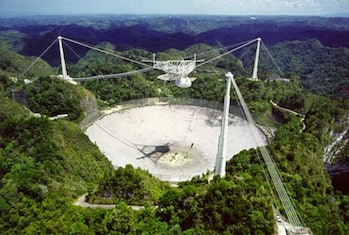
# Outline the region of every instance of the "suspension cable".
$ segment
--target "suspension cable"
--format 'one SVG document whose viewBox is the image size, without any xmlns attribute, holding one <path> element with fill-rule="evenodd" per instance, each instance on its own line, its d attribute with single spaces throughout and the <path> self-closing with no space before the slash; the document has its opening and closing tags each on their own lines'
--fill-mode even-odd
<svg viewBox="0 0 349 235">
<path fill-rule="evenodd" d="M 93 76 L 87 77 L 77 78 L 73 78 L 73 80 L 78 81 L 93 80 L 98 79 L 115 78 L 121 77 L 128 76 L 153 70 L 153 67 L 148 67 L 150 68 L 146 68 L 132 71 L 128 72 L 114 74 L 102 75 Z"/>
<path fill-rule="evenodd" d="M 256 150 L 255 148 L 255 152 L 258 158 L 263 174 L 267 182 L 268 187 L 270 192 L 272 196 L 273 201 L 275 206 L 277 205 L 276 203 L 277 201 L 273 190 L 272 189 L 271 183 L 270 180 L 270 175 L 269 177 L 265 169 L 265 162 L 263 165 L 263 162 L 261 158 L 260 153 L 257 148 Z"/>
<path fill-rule="evenodd" d="M 252 40 L 246 40 L 248 41 L 241 42 L 234 44 L 223 47 L 218 48 L 211 50 L 195 54 L 197 55 L 197 56 L 209 54 L 213 52 L 218 52 L 224 50 L 226 50 L 230 48 L 234 47 L 234 48 L 240 45 L 245 44 L 251 41 Z M 191 56 L 187 56 L 185 57 L 183 58 L 185 59 L 193 57 Z"/>
<path fill-rule="evenodd" d="M 115 74 L 102 75 L 98 75 L 94 76 L 77 78 L 73 78 L 73 80 L 78 81 L 95 80 L 112 78 L 116 78 L 125 76 L 129 76 L 134 74 L 146 72 L 151 70 L 154 68 L 148 66 L 148 68 L 141 69 L 128 72 L 121 73 Z M 84 59 L 80 57 L 78 53 L 73 50 L 69 45 L 65 43 L 64 45 L 68 47 L 73 53 L 83 61 L 83 63 L 90 67 L 85 61 Z M 110 53 L 99 48 L 95 48 L 100 52 L 104 51 L 104 53 L 105 53 L 109 54 Z M 114 54 L 113 53 L 114 56 L 119 57 L 121 56 Z M 92 70 L 97 74 L 98 74 L 93 68 Z M 64 39 L 67 39 L 63 37 L 61 37 Z M 122 57 L 122 56 L 120 57 L 125 58 L 127 57 Z"/>
<path fill-rule="evenodd" d="M 288 219 L 290 223 L 294 226 L 299 228 L 303 228 L 298 216 L 288 194 L 285 188 L 284 184 L 281 180 L 280 175 L 267 149 L 263 144 L 260 136 L 254 128 L 252 128 L 252 132 L 255 139 L 256 140 L 265 163 L 270 176 L 273 182 L 281 202 L 283 206 Z M 255 123 L 249 110 L 246 104 L 236 83 L 234 78 L 232 78 L 232 82 L 242 106 L 248 121 L 255 127 Z"/>
<path fill-rule="evenodd" d="M 263 42 L 264 41 L 261 41 L 262 43 L 263 48 L 264 48 L 269 56 L 276 67 L 279 73 L 283 76 L 284 76 L 284 75 L 280 68 L 271 54 L 264 43 Z"/>
<path fill-rule="evenodd" d="M 147 67 L 152 67 L 147 64 L 131 59 L 114 53 L 98 48 L 97 47 L 88 45 L 71 39 L 64 37 L 61 38 L 63 39 L 70 42 L 74 43 L 81 46 L 86 47 L 90 49 L 94 50 L 107 54 L 117 57 L 130 62 Z"/>
<path fill-rule="evenodd" d="M 42 56 L 57 42 L 57 39 L 56 39 L 44 50 L 45 51 L 41 53 L 39 57 L 34 60 L 30 65 L 19 77 L 19 78 L 21 77 L 30 70 L 35 63 L 40 59 L 41 59 Z"/>
<path fill-rule="evenodd" d="M 258 149 L 255 149 L 255 152 L 258 158 L 263 174 L 267 182 L 268 187 L 275 205 L 276 205 L 276 198 L 271 186 L 270 180 L 270 176 L 267 175 L 264 165 L 260 156 L 260 151 L 259 153 Z M 237 91 L 234 89 L 232 89 L 234 93 L 234 94 L 237 98 L 237 102 L 238 104 L 239 110 L 243 118 L 243 119 L 247 120 L 247 117 L 242 107 L 242 104 L 239 98 L 238 97 Z"/>
<path fill-rule="evenodd" d="M 222 54 L 211 59 L 197 65 L 195 66 L 198 67 L 208 63 L 220 58 L 226 55 L 242 48 L 258 40 L 258 38 L 251 40 L 244 44 L 237 47 Z"/>
<path fill-rule="evenodd" d="M 96 122 L 94 124 L 101 130 L 110 136 L 114 139 L 122 143 L 131 148 L 138 150 L 132 143 L 126 140 L 124 140 L 114 135 L 114 134 L 107 130 Z"/>
<path fill-rule="evenodd" d="M 277 167 L 275 167 L 275 171 L 276 170 L 278 175 L 279 175 L 281 183 L 284 185 L 285 185 L 285 182 L 280 171 Z M 296 207 L 295 203 L 292 197 L 289 197 L 290 201 L 294 208 L 295 207 Z M 288 189 L 287 188 L 286 186 L 285 188 L 287 196 L 288 195 L 290 194 Z M 272 158 L 270 158 L 274 165 L 276 166 L 276 164 L 275 160 Z M 299 220 L 301 221 L 301 219 L 298 214 L 297 211 L 295 211 L 296 215 L 297 215 Z M 270 157 L 271 155 L 271 154 L 268 148 L 266 148 L 266 149 L 268 153 Z"/>
<path fill-rule="evenodd" d="M 96 74 L 98 74 L 96 70 L 89 66 L 87 62 L 74 50 L 70 47 L 67 43 L 63 42 L 66 47 L 68 47 L 68 49 L 70 49 L 79 59 L 81 61 Z"/>
</svg>

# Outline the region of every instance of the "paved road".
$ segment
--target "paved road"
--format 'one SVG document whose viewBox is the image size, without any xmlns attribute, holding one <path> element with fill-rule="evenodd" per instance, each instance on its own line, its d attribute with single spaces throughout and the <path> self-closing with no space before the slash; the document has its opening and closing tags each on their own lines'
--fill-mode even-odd
<svg viewBox="0 0 349 235">
<path fill-rule="evenodd" d="M 300 121 L 302 125 L 302 130 L 301 128 L 300 133 L 302 133 L 306 128 L 305 121 L 304 123 L 305 117 L 306 116 L 300 113 L 298 113 L 292 110 L 282 107 L 275 103 L 271 100 L 270 99 L 270 103 L 276 108 L 280 110 L 282 110 L 290 113 L 294 115 L 302 117 Z"/>
<path fill-rule="evenodd" d="M 87 208 L 98 208 L 111 209 L 115 208 L 116 205 L 97 204 L 91 204 L 87 202 L 86 203 L 86 198 L 87 194 L 84 194 L 76 200 L 73 204 L 74 205 Z M 127 205 L 134 210 L 139 210 L 144 209 L 144 206 L 141 206 Z"/>
</svg>

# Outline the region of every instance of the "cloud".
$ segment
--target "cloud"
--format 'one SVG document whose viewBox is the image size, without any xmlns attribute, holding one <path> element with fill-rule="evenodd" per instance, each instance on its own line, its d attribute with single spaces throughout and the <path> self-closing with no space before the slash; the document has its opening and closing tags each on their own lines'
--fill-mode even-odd
<svg viewBox="0 0 349 235">
<path fill-rule="evenodd" d="M 284 0 L 280 2 L 286 7 L 293 8 L 298 8 L 313 7 L 314 5 L 314 1 L 312 0 L 290 0 L 286 1 Z"/>
</svg>

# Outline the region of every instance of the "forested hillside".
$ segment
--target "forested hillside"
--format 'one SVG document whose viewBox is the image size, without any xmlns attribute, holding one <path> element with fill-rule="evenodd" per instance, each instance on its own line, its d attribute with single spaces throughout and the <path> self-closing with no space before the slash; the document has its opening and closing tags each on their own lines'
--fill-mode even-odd
<svg viewBox="0 0 349 235">
<path fill-rule="evenodd" d="M 344 61 L 349 61 L 349 49 L 344 47 L 338 48 L 334 48 L 323 46 L 318 40 L 300 41 L 296 41 L 285 42 L 274 45 L 271 49 L 271 52 L 274 56 L 276 61 L 280 64 L 281 70 L 287 73 L 294 73 L 301 77 L 303 86 L 312 93 L 323 95 L 327 95 L 340 97 L 349 98 L 349 64 Z"/>
<path fill-rule="evenodd" d="M 121 184 L 115 188 L 109 183 L 112 175 L 111 165 L 81 131 L 77 125 L 67 121 L 49 121 L 44 118 L 34 118 L 17 104 L 3 97 L 1 135 L 2 153 L 2 184 L 1 191 L 3 212 L 2 217 L 3 230 L 13 234 L 23 230 L 27 233 L 63 233 L 89 230 L 98 233 L 103 233 L 114 230 L 123 233 L 136 233 L 142 231 L 152 233 L 156 231 L 219 234 L 225 231 L 234 234 L 271 234 L 274 226 L 272 210 L 272 205 L 279 205 L 277 200 L 271 198 L 270 190 L 261 167 L 260 161 L 254 151 L 245 151 L 234 157 L 227 167 L 228 174 L 224 180 L 218 178 L 208 184 L 206 179 L 198 177 L 191 182 L 184 183 L 177 189 L 158 190 L 153 182 L 149 187 L 157 191 L 158 208 L 155 210 L 150 207 L 143 211 L 137 212 L 130 210 L 124 203 L 135 203 L 133 196 L 120 204 L 113 210 L 76 208 L 71 204 L 73 199 L 87 191 L 95 192 L 98 182 L 104 194 L 108 192 L 132 192 L 127 184 Z M 292 83 L 268 83 L 239 80 L 239 84 L 252 111 L 262 120 L 272 123 L 278 127 L 275 140 L 269 148 L 281 172 L 288 189 L 304 222 L 317 234 L 344 234 L 347 229 L 344 224 L 347 219 L 347 196 L 341 195 L 341 202 L 337 200 L 322 162 L 323 147 L 328 142 L 327 131 L 344 113 L 347 108 L 345 103 L 332 101 L 327 98 L 314 96 L 300 88 L 298 77 L 289 77 Z M 152 77 L 143 80 L 144 84 L 152 83 L 167 92 L 159 94 L 186 97 L 193 96 L 199 98 L 205 97 L 222 101 L 222 97 L 208 92 L 213 89 L 222 95 L 224 87 L 220 77 L 207 75 L 198 78 L 190 89 L 182 90 L 170 84 L 155 83 Z M 307 130 L 303 133 L 299 133 L 301 126 L 299 119 L 273 109 L 269 103 L 270 99 L 281 103 L 285 106 L 306 114 Z M 37 90 L 44 92 L 47 85 L 54 94 L 65 94 L 58 88 L 62 85 L 74 92 L 70 84 L 46 78 L 42 78 L 26 87 L 35 86 Z M 112 89 L 122 91 L 125 95 L 129 92 L 122 83 L 115 83 Z M 125 174 L 125 182 L 130 182 L 126 175 L 134 173 L 124 173 L 120 170 L 114 174 Z M 140 180 L 146 175 L 138 174 L 136 178 Z M 11 115 L 13 109 L 8 107 L 16 108 L 16 115 Z M 157 95 L 144 93 L 141 97 Z M 127 79 L 131 83 L 138 76 Z M 44 110 L 46 105 L 38 103 Z M 292 97 L 298 97 L 297 102 Z M 63 102 L 60 107 L 64 108 Z"/>
<path fill-rule="evenodd" d="M 10 75 L 18 77 L 22 73 L 35 61 L 36 57 L 31 57 L 27 58 L 12 51 L 7 49 L 1 49 L 0 47 L 0 74 L 5 74 Z M 52 74 L 52 70 L 51 66 L 44 61 L 40 60 L 36 63 L 35 63 L 28 73 L 27 75 L 32 77 L 35 76 L 41 76 L 48 75 Z"/>
<path fill-rule="evenodd" d="M 0 19 L 0 27 L 0 48 L 12 50 L 28 56 L 38 56 L 60 35 L 92 45 L 96 45 L 106 42 L 110 43 L 115 50 L 122 51 L 129 50 L 133 48 L 143 49 L 150 52 L 161 52 L 172 48 L 182 50 L 199 43 L 204 43 L 214 47 L 227 46 L 260 37 L 270 50 L 284 72 L 294 72 L 300 77 L 305 88 L 317 94 L 343 97 L 348 98 L 348 65 L 349 31 L 348 27 L 349 23 L 347 18 L 307 17 L 294 17 L 280 16 L 268 17 L 264 16 L 251 18 L 246 16 L 236 17 L 212 16 L 208 17 L 200 16 L 159 16 L 155 17 L 147 16 L 100 16 L 97 21 L 96 16 L 81 16 L 77 17 L 69 16 L 64 18 L 56 17 L 34 17 L 25 20 L 20 18 L 12 19 Z M 83 57 L 89 52 L 86 48 L 69 45 L 74 51 L 66 50 L 67 63 L 75 64 L 80 58 L 76 55 Z M 55 46 L 43 55 L 43 59 L 55 67 L 60 63 L 58 50 Z M 244 56 L 243 52 L 237 51 L 234 56 L 239 57 Z M 269 59 L 266 64 L 273 64 Z M 138 60 L 145 59 L 137 57 Z M 17 67 L 21 65 L 16 65 L 13 70 Z"/>
<path fill-rule="evenodd" d="M 88 138 L 81 131 L 78 125 L 64 120 L 50 121 L 45 118 L 36 118 L 18 104 L 1 95 L 0 110 L 0 150 L 1 166 L 0 170 L 1 184 L 0 192 L 1 222 L 1 233 L 11 234 L 28 233 L 34 234 L 41 226 L 48 234 L 52 226 L 60 226 L 57 220 L 66 210 L 66 205 L 90 188 L 97 184 L 98 180 L 104 174 L 112 171 L 112 167 L 108 160 L 101 154 L 96 146 L 89 142 Z"/>
<path fill-rule="evenodd" d="M 257 151 L 253 149 L 241 151 L 227 163 L 227 174 L 225 178 L 216 177 L 209 183 L 206 175 L 196 177 L 175 187 L 159 181 L 148 173 L 130 166 L 116 169 L 88 138 L 78 125 L 85 115 L 84 101 L 96 95 L 100 107 L 111 106 L 127 100 L 150 97 L 169 97 L 205 99 L 222 102 L 225 88 L 224 73 L 231 70 L 257 123 L 275 128 L 275 138 L 268 146 L 303 224 L 311 229 L 314 234 L 349 234 L 349 196 L 333 189 L 330 178 L 323 163 L 324 149 L 331 143 L 330 132 L 339 133 L 345 128 L 343 121 L 348 114 L 349 102 L 346 98 L 346 82 L 348 78 L 348 52 L 346 48 L 332 48 L 325 46 L 317 40 L 281 42 L 273 45 L 270 50 L 284 72 L 282 76 L 290 82 L 264 82 L 277 71 L 261 58 L 259 81 L 245 80 L 251 73 L 251 60 L 246 57 L 256 49 L 251 47 L 239 54 L 227 56 L 196 70 L 192 75 L 197 78 L 189 89 L 178 88 L 173 83 L 157 80 L 158 70 L 117 79 L 92 80 L 75 86 L 50 75 L 58 70 L 41 61 L 16 81 L 13 77 L 18 77 L 33 60 L 6 49 L 1 49 L 0 67 L 0 230 L 4 234 L 211 234 L 274 234 L 276 224 L 273 207 L 280 209 L 280 214 L 285 215 Z M 139 68 L 114 57 L 105 57 L 93 51 L 85 51 L 85 56 L 68 65 L 68 71 L 74 77 L 123 72 Z M 183 50 L 171 49 L 157 53 L 159 59 L 176 59 L 215 49 L 213 45 L 197 44 Z M 89 193 L 88 200 L 92 203 L 117 203 L 114 209 L 78 207 L 72 203 L 84 193 Z M 142 48 L 134 48 L 119 53 L 130 58 L 151 58 L 151 52 Z M 26 93 L 28 97 L 28 109 L 10 99 L 12 89 Z M 271 104 L 270 100 L 284 107 L 304 115 L 305 130 L 300 117 L 278 109 Z M 51 121 L 46 117 L 67 113 L 69 118 Z M 119 47 L 108 43 L 102 43 L 101 47 L 112 51 Z M 130 204 L 145 205 L 145 209 L 137 211 L 130 208 Z M 25 33 L 42 31 L 40 27 L 27 28 Z M 348 147 L 343 147 L 339 154 L 346 159 Z M 232 92 L 231 103 L 238 104 L 237 98 Z M 35 117 L 31 111 L 42 113 L 42 118 Z M 2 44 L 13 50 L 14 45 L 7 42 Z M 168 28 L 167 32 L 178 33 L 175 28 Z M 31 83 L 24 84 L 23 78 L 31 79 Z M 217 55 L 219 51 L 213 51 L 211 56 Z M 339 93 L 342 98 L 334 98 Z M 333 97 L 318 95 L 329 94 Z M 16 50 L 21 50 L 17 44 Z M 325 79 L 319 78 L 325 74 Z"/>
</svg>

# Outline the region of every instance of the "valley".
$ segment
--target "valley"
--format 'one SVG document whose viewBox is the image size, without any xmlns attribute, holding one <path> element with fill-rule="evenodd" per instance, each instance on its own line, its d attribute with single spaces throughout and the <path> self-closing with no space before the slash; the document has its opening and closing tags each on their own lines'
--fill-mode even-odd
<svg viewBox="0 0 349 235">
<path fill-rule="evenodd" d="M 83 16 L 61 18 L 52 16 L 23 19 L 0 19 L 0 160 L 0 205 L 1 211 L 0 228 L 6 234 L 23 233 L 30 234 L 95 233 L 100 234 L 116 231 L 123 234 L 179 233 L 184 234 L 274 234 L 276 224 L 272 207 L 280 208 L 280 215 L 286 213 L 266 177 L 265 166 L 256 150 L 249 147 L 231 153 L 224 178 L 216 176 L 210 181 L 202 171 L 190 180 L 179 183 L 178 188 L 171 187 L 146 171 L 126 164 L 114 170 L 113 162 L 97 147 L 95 140 L 90 140 L 81 128 L 98 118 L 99 111 L 130 102 L 142 104 L 142 99 L 155 98 L 186 104 L 192 97 L 207 105 L 211 102 L 222 105 L 225 91 L 224 73 L 232 71 L 257 125 L 272 127 L 276 134 L 267 147 L 304 224 L 315 234 L 345 234 L 349 231 L 348 222 L 349 197 L 346 190 L 331 184 L 331 178 L 325 168 L 324 160 L 325 148 L 332 145 L 331 163 L 335 164 L 336 160 L 346 162 L 348 158 L 348 123 L 344 121 L 349 109 L 349 71 L 348 18 L 304 17 L 266 17 L 182 16 Z M 154 52 L 159 60 L 179 59 L 210 51 L 213 57 L 224 53 L 235 43 L 261 36 L 267 47 L 260 54 L 258 81 L 247 80 L 252 72 L 255 45 L 230 54 L 195 70 L 192 86 L 184 89 L 176 86 L 174 82 L 167 82 L 157 79 L 161 72 L 154 70 L 118 78 L 94 79 L 74 85 L 50 75 L 61 73 L 58 47 L 53 47 L 32 66 L 33 62 L 59 35 L 63 35 L 132 59 L 151 59 Z M 127 63 L 120 58 L 110 57 L 66 43 L 67 70 L 72 77 L 97 76 L 102 74 L 123 73 L 139 69 L 138 65 Z M 89 194 L 87 202 L 93 204 L 117 204 L 113 210 L 73 207 L 72 202 L 85 193 Z M 132 127 L 120 124 L 129 111 L 120 114 L 118 123 L 111 132 L 116 133 L 121 130 L 132 140 L 132 135 L 147 136 L 140 128 L 132 133 Z M 29 99 L 27 109 L 10 99 L 14 90 L 25 93 Z M 206 136 L 205 153 L 196 156 L 216 155 L 210 146 L 214 141 Z M 284 73 L 279 75 L 289 82 L 267 81 L 280 70 Z M 163 115 L 188 120 L 188 115 L 181 116 L 168 110 Z M 65 113 L 68 118 L 51 121 L 47 118 Z M 232 92 L 230 102 L 235 106 L 239 104 L 239 98 Z M 144 210 L 134 211 L 126 205 L 144 205 Z M 199 125 L 189 124 L 183 128 L 188 132 Z M 162 135 L 181 130 L 174 126 Z M 146 132 L 156 132 L 153 126 L 147 126 Z M 197 113 L 189 119 L 202 121 Z M 270 52 L 279 68 L 267 57 Z M 291 110 L 305 116 L 298 116 L 285 110 Z M 44 117 L 36 118 L 32 113 L 40 113 Z M 112 149 L 116 160 L 120 153 Z M 160 124 L 166 122 L 154 118 Z M 138 116 L 131 114 L 132 121 Z M 121 150 L 120 146 L 108 144 Z M 339 142 L 336 136 L 343 136 Z M 158 105 L 164 110 L 166 105 Z M 136 124 L 141 126 L 141 119 Z"/>
</svg>

